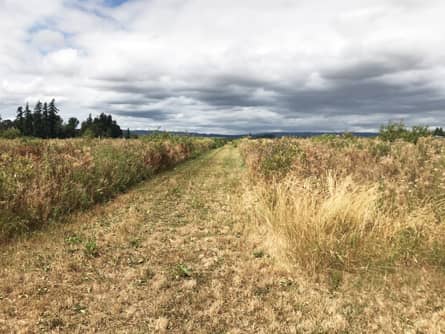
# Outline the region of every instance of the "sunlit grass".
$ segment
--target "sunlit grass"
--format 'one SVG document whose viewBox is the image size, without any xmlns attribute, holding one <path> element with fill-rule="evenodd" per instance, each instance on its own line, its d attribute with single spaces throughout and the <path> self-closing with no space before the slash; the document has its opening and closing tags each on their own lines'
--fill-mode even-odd
<svg viewBox="0 0 445 334">
<path fill-rule="evenodd" d="M 90 207 L 92 204 L 103 201 L 158 172 L 212 148 L 218 144 L 214 139 L 179 137 L 165 137 L 153 136 L 139 140 L 97 140 L 85 139 L 57 140 L 0 140 L 0 239 L 5 239 L 18 232 L 33 229 L 73 211 Z"/>
<path fill-rule="evenodd" d="M 275 250 L 292 263 L 297 264 L 312 272 L 324 269 L 338 269 L 351 271 L 373 269 L 386 270 L 398 265 L 430 265 L 443 267 L 445 263 L 445 141 L 422 137 L 416 144 L 403 142 L 387 143 L 374 139 L 340 138 L 318 138 L 311 139 L 245 140 L 241 147 L 252 181 L 247 203 L 250 207 L 253 221 L 266 230 Z"/>
</svg>

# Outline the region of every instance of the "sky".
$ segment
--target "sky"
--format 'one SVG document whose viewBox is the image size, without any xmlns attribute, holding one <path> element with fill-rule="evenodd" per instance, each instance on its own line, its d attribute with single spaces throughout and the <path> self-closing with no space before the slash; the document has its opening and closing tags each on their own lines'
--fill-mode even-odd
<svg viewBox="0 0 445 334">
<path fill-rule="evenodd" d="M 103 112 L 112 114 L 123 128 L 234 134 L 277 131 L 374 131 L 389 121 L 403 121 L 409 125 L 445 126 L 445 2 L 433 0 L 242 0 L 0 0 L 0 115 L 4 118 L 13 118 L 19 105 L 56 98 L 64 120 L 74 116 L 80 119 Z"/>
</svg>

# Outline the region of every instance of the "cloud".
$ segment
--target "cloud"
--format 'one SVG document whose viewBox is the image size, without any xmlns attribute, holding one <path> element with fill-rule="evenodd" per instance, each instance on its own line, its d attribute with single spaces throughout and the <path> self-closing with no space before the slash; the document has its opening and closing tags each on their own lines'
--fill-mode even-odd
<svg viewBox="0 0 445 334">
<path fill-rule="evenodd" d="M 56 50 L 64 47 L 65 42 L 64 35 L 59 32 L 47 29 L 39 30 L 32 34 L 31 39 L 31 44 L 33 48 L 39 50 L 43 52 L 47 52 L 52 50 Z"/>
<path fill-rule="evenodd" d="M 87 1 L 63 0 L 5 0 L 0 3 L 0 31 L 2 38 L 0 45 L 0 112 L 3 117 L 13 117 L 16 106 L 27 101 L 55 97 L 61 102 L 62 116 L 85 118 L 88 113 L 108 112 L 114 114 L 123 127 L 233 133 L 263 131 L 374 130 L 387 121 L 404 119 L 409 124 L 422 123 L 434 126 L 445 123 L 445 68 L 442 64 L 445 55 L 444 30 L 441 14 L 445 9 L 443 2 L 410 0 L 321 1 L 211 0 L 127 0 L 93 0 Z"/>
</svg>

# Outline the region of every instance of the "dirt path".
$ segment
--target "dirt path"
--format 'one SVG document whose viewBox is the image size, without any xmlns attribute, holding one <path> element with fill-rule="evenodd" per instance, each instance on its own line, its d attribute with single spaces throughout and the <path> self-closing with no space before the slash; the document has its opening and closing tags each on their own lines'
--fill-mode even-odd
<svg viewBox="0 0 445 334">
<path fill-rule="evenodd" d="M 390 305 L 385 304 L 386 289 L 366 295 L 366 287 L 352 289 L 346 285 L 336 293 L 315 283 L 308 283 L 277 268 L 270 257 L 258 250 L 252 242 L 246 239 L 240 227 L 243 219 L 234 208 L 242 192 L 240 184 L 243 171 L 238 150 L 229 145 L 158 176 L 111 202 L 79 216 L 70 224 L 41 231 L 31 238 L 1 249 L 0 296 L 0 332 L 9 333 L 59 332 L 80 333 L 92 332 L 121 333 L 290 333 L 310 332 L 317 333 L 349 332 L 397 330 L 409 329 L 420 312 L 429 329 L 439 328 L 442 315 L 441 296 L 436 293 L 424 300 L 423 295 L 416 299 L 411 292 L 394 291 L 396 302 Z M 416 302 L 416 310 L 410 311 L 411 302 Z M 397 319 L 391 319 L 394 312 L 401 316 Z"/>
</svg>

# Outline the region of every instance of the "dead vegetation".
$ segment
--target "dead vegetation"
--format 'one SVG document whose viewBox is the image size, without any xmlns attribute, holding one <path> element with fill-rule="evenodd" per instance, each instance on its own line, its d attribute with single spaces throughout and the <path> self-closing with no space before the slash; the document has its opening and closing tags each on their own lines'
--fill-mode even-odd
<svg viewBox="0 0 445 334">
<path fill-rule="evenodd" d="M 242 181 L 245 177 L 237 147 L 229 145 L 159 175 L 112 201 L 71 218 L 71 224 L 53 226 L 34 233 L 32 237 L 1 248 L 0 265 L 0 332 L 11 333 L 232 333 L 442 333 L 445 323 L 443 274 L 426 270 L 398 270 L 392 273 L 369 275 L 361 279 L 344 271 L 333 271 L 328 275 L 317 275 L 310 277 L 299 268 L 283 268 L 264 243 L 265 235 L 250 232 L 244 205 Z"/>
<path fill-rule="evenodd" d="M 161 137 L 152 136 L 139 140 L 121 140 L 77 139 L 55 140 L 22 139 L 12 140 L 0 140 L 0 241 L 4 241 L 21 232 L 32 230 L 55 220 L 59 220 L 65 215 L 80 209 L 85 209 L 110 198 L 158 172 L 204 152 L 217 146 L 217 142 L 213 139 L 181 137 L 177 136 Z"/>
<path fill-rule="evenodd" d="M 317 138 L 313 139 L 292 139 L 245 141 L 242 147 L 253 185 L 250 193 L 247 212 L 252 212 L 252 220 L 267 230 L 284 257 L 313 273 L 328 270 L 364 271 L 371 270 L 394 270 L 400 266 L 411 267 L 431 266 L 443 270 L 445 263 L 445 148 L 443 141 L 424 137 L 415 144 L 403 142 L 385 143 L 375 139 L 337 138 Z"/>
</svg>

